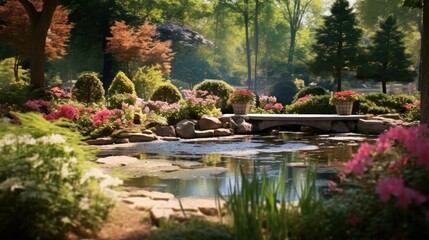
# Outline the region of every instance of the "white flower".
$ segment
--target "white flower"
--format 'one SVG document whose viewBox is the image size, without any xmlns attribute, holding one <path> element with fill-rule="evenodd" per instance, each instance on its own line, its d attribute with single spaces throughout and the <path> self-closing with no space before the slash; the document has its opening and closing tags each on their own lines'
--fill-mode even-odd
<svg viewBox="0 0 429 240">
<path fill-rule="evenodd" d="M 64 150 L 66 153 L 70 153 L 74 151 L 74 149 L 72 147 L 66 146 L 65 145 Z"/>
<path fill-rule="evenodd" d="M 32 135 L 24 134 L 26 135 L 22 135 L 18 136 L 18 143 L 30 145 L 35 145 L 36 143 L 36 139 L 31 136 Z"/>
<path fill-rule="evenodd" d="M 14 144 L 16 142 L 17 138 L 14 134 L 6 134 L 0 141 L 0 147 Z"/>
<path fill-rule="evenodd" d="M 66 139 L 64 136 L 57 134 L 50 134 L 52 135 L 42 137 L 37 140 L 41 142 L 43 143 L 54 144 L 56 144 L 65 143 Z"/>
<path fill-rule="evenodd" d="M 13 177 L 7 179 L 1 183 L 0 184 L 0 190 L 9 190 L 9 188 L 12 192 L 16 189 L 24 189 L 24 188 L 19 178 Z"/>
</svg>

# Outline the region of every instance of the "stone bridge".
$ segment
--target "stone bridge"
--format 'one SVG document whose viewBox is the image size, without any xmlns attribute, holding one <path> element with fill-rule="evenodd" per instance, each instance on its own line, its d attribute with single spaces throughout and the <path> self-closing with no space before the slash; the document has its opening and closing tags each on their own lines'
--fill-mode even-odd
<svg viewBox="0 0 429 240">
<path fill-rule="evenodd" d="M 367 116 L 363 115 L 348 115 L 326 114 L 249 114 L 247 115 L 242 115 L 248 122 L 252 123 L 255 131 L 262 131 L 271 128 L 281 126 L 306 126 L 314 128 L 319 130 L 323 132 L 335 132 L 339 133 L 344 132 L 356 132 L 357 126 L 359 119 L 367 119 Z"/>
</svg>

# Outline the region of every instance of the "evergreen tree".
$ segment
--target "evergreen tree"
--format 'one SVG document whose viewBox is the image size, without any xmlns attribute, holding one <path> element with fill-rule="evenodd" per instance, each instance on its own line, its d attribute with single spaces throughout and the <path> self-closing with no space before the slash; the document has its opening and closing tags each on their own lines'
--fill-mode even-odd
<svg viewBox="0 0 429 240">
<path fill-rule="evenodd" d="M 410 70 L 412 63 L 410 59 L 410 55 L 405 52 L 404 35 L 398 27 L 397 22 L 395 17 L 389 16 L 384 21 L 380 21 L 378 29 L 373 37 L 371 46 L 369 48 L 369 56 L 372 75 L 371 77 L 382 82 L 382 92 L 386 94 L 386 83 L 391 81 L 404 82 L 409 82 L 413 81 L 416 74 L 414 71 Z"/>
<path fill-rule="evenodd" d="M 337 91 L 341 91 L 341 86 L 342 70 L 354 67 L 358 56 L 358 44 L 362 35 L 362 31 L 357 26 L 356 14 L 354 13 L 347 0 L 336 0 L 330 10 L 331 14 L 327 16 L 324 16 L 324 25 L 320 28 L 316 30 L 316 42 L 313 46 L 313 49 L 316 54 L 316 57 L 312 65 L 312 69 L 314 73 L 327 72 L 332 72 L 336 81 L 337 87 Z"/>
</svg>

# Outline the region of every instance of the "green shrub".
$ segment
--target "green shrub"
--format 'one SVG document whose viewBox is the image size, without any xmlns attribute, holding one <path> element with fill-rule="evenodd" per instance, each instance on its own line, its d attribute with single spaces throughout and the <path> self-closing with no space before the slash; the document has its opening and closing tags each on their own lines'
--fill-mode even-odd
<svg viewBox="0 0 429 240">
<path fill-rule="evenodd" d="M 415 101 L 415 97 L 403 94 L 396 95 L 392 95 L 381 93 L 371 93 L 363 96 L 366 98 L 360 102 L 359 107 L 359 111 L 363 113 L 375 114 L 396 113 L 401 113 L 405 112 L 405 107 L 404 109 L 405 104 L 409 103 L 413 103 Z"/>
<path fill-rule="evenodd" d="M 286 104 L 290 104 L 292 101 L 295 94 L 296 94 L 298 90 L 296 86 L 292 81 L 288 80 L 280 80 L 273 84 L 269 95 L 277 97 L 277 101 L 285 105 Z"/>
<path fill-rule="evenodd" d="M 324 95 L 328 94 L 328 91 L 324 88 L 320 86 L 307 86 L 309 87 L 305 87 L 299 90 L 298 92 L 294 97 L 293 102 L 297 101 L 298 99 L 307 95 L 317 96 Z"/>
<path fill-rule="evenodd" d="M 164 80 L 162 72 L 159 68 L 159 64 L 155 66 L 147 66 L 141 67 L 133 77 L 133 81 L 135 85 L 135 89 L 138 96 L 143 99 L 148 100 L 152 95 L 158 86 L 162 84 Z"/>
<path fill-rule="evenodd" d="M 0 105 L 14 105 L 17 107 L 21 107 L 29 98 L 30 92 L 30 88 L 29 84 L 23 81 L 19 81 L 21 82 L 13 82 L 8 84 L 1 87 L 0 88 Z"/>
<path fill-rule="evenodd" d="M 123 94 L 128 93 L 134 95 L 136 95 L 135 87 L 133 82 L 121 71 L 120 70 L 113 80 L 108 90 L 108 95 L 112 96 L 116 94 Z"/>
<path fill-rule="evenodd" d="M 208 222 L 197 218 L 194 218 L 190 220 L 182 223 L 170 222 L 165 222 L 162 224 L 160 229 L 150 233 L 147 239 L 150 240 L 166 240 L 175 239 L 198 240 L 232 240 L 233 238 L 231 231 L 225 225 L 221 224 Z"/>
<path fill-rule="evenodd" d="M 135 105 L 136 101 L 136 96 L 131 94 L 115 94 L 111 96 L 109 96 L 108 101 L 108 108 L 111 109 L 122 109 L 122 103 L 124 103 L 130 105 Z"/>
<path fill-rule="evenodd" d="M 0 122 L 0 235 L 7 239 L 63 239 L 67 233 L 73 232 L 81 236 L 85 232 L 95 233 L 99 228 L 106 217 L 109 209 L 112 205 L 112 201 L 104 195 L 102 189 L 99 185 L 101 178 L 107 177 L 94 169 L 90 172 L 85 170 L 83 161 L 94 157 L 93 151 L 83 151 L 79 143 L 80 136 L 65 128 L 60 127 L 43 119 L 41 115 L 34 113 L 29 114 L 17 114 L 22 126 L 16 126 Z M 110 185 L 104 181 L 103 185 Z M 4 133 L 7 128 L 8 134 Z"/>
<path fill-rule="evenodd" d="M 208 94 L 217 96 L 220 98 L 217 102 L 216 106 L 224 111 L 228 109 L 228 103 L 227 103 L 230 96 L 230 95 L 234 89 L 231 85 L 222 80 L 215 80 L 207 79 L 202 82 L 196 85 L 195 85 L 193 89 L 197 91 L 198 90 L 208 91 Z"/>
<path fill-rule="evenodd" d="M 166 83 L 161 85 L 154 91 L 154 92 L 150 100 L 155 101 L 160 101 L 167 102 L 171 104 L 174 103 L 178 103 L 182 98 L 182 96 L 179 90 L 175 86 L 170 83 Z"/>
<path fill-rule="evenodd" d="M 96 73 L 92 72 L 84 73 L 79 76 L 77 81 L 72 90 L 72 94 L 74 98 L 78 101 L 84 103 L 88 105 L 92 103 L 98 103 L 104 101 L 104 90 L 101 82 Z"/>
<path fill-rule="evenodd" d="M 330 99 L 330 95 L 323 95 L 321 96 L 312 96 L 305 101 L 301 102 L 296 102 L 290 105 L 286 105 L 286 112 L 288 113 L 301 114 L 335 114 L 336 112 L 335 106 L 334 106 L 329 103 Z"/>
</svg>

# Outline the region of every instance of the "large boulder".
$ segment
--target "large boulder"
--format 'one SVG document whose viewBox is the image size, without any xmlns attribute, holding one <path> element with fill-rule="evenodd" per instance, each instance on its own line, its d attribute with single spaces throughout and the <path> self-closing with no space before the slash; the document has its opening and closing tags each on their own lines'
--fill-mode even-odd
<svg viewBox="0 0 429 240">
<path fill-rule="evenodd" d="M 196 130 L 195 133 L 196 137 L 199 138 L 207 138 L 214 137 L 214 130 Z"/>
<path fill-rule="evenodd" d="M 235 129 L 237 126 L 237 125 L 233 118 L 231 117 L 221 117 L 219 120 L 221 121 L 223 129 L 224 128 L 229 128 L 235 130 Z"/>
<path fill-rule="evenodd" d="M 199 129 L 204 131 L 205 130 L 210 130 L 220 128 L 222 125 L 222 123 L 218 118 L 214 117 L 210 117 L 203 115 L 201 118 L 198 122 Z"/>
<path fill-rule="evenodd" d="M 152 141 L 156 139 L 156 136 L 154 134 L 140 133 L 129 133 L 128 136 L 129 141 L 132 142 L 143 142 Z"/>
<path fill-rule="evenodd" d="M 244 118 L 240 118 L 235 121 L 237 124 L 237 126 L 235 130 L 235 133 L 240 134 L 248 134 L 252 132 L 252 124 L 247 122 L 246 122 Z"/>
<path fill-rule="evenodd" d="M 377 135 L 382 133 L 388 128 L 384 123 L 382 120 L 370 120 L 360 119 L 358 123 L 357 130 L 358 133 L 367 134 L 372 134 Z"/>
<path fill-rule="evenodd" d="M 157 125 L 155 129 L 155 134 L 159 136 L 166 137 L 176 137 L 176 135 L 175 128 L 172 126 L 165 126 Z"/>
<path fill-rule="evenodd" d="M 183 138 L 192 138 L 196 137 L 195 128 L 195 124 L 193 121 L 184 119 L 186 120 L 183 120 L 176 124 L 176 136 Z"/>
</svg>

